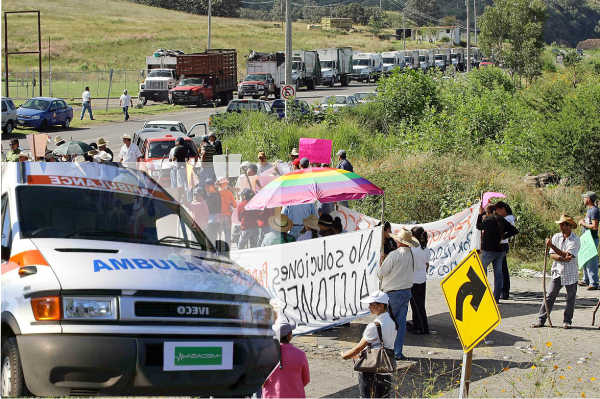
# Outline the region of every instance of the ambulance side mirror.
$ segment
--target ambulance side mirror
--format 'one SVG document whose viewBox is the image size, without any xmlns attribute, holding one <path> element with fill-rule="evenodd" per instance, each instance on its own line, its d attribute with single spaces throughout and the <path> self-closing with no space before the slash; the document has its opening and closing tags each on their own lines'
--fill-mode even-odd
<svg viewBox="0 0 600 399">
<path fill-rule="evenodd" d="M 4 261 L 8 261 L 10 258 L 10 250 L 8 247 L 4 246 L 2 246 L 1 249 L 1 259 L 4 263 Z"/>
</svg>

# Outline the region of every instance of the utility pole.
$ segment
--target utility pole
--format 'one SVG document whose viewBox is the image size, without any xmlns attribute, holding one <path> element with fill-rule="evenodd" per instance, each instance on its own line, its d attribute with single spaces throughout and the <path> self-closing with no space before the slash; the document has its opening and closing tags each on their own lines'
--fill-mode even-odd
<svg viewBox="0 0 600 399">
<path fill-rule="evenodd" d="M 292 32 L 291 9 L 291 0 L 286 0 L 286 20 L 285 43 L 285 85 L 292 85 Z"/>
<path fill-rule="evenodd" d="M 382 10 L 382 0 L 380 0 L 380 10 Z"/>
<path fill-rule="evenodd" d="M 208 38 L 207 49 L 211 49 L 211 16 L 212 0 L 209 0 L 208 7 Z"/>
<path fill-rule="evenodd" d="M 402 13 L 403 17 L 403 50 L 406 51 L 406 38 L 405 21 L 405 14 L 404 12 Z"/>
<path fill-rule="evenodd" d="M 476 4 L 476 0 L 473 0 L 474 4 L 474 18 L 475 36 L 475 42 L 478 43 L 477 36 L 477 15 Z"/>
<path fill-rule="evenodd" d="M 470 19 L 469 0 L 464 0 L 466 1 L 467 19 L 466 23 L 467 25 L 467 46 L 466 67 L 468 73 L 471 69 L 470 49 L 471 45 L 470 38 Z"/>
</svg>

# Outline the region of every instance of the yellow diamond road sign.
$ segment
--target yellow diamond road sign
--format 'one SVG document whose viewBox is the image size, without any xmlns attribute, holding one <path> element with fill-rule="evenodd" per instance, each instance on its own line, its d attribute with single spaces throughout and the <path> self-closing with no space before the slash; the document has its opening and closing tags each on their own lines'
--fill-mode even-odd
<svg viewBox="0 0 600 399">
<path fill-rule="evenodd" d="M 501 317 L 484 269 L 476 250 L 472 250 L 463 261 L 448 274 L 440 284 L 445 297 L 452 319 L 465 352 L 470 351 L 496 327 L 500 324 Z"/>
</svg>

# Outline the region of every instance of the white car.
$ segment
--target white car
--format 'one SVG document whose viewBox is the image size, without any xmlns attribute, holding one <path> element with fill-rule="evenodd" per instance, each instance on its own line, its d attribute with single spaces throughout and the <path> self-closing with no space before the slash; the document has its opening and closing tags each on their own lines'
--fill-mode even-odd
<svg viewBox="0 0 600 399">
<path fill-rule="evenodd" d="M 207 134 L 207 127 L 206 123 L 197 123 L 192 126 L 189 131 L 186 128 L 182 122 L 178 121 L 159 120 L 155 121 L 144 122 L 143 129 L 150 128 L 161 128 L 173 132 L 180 132 L 192 138 L 196 137 L 195 133 L 192 132 L 196 126 L 204 126 L 204 132 L 198 136 L 198 140 L 194 140 L 197 146 L 198 146 L 202 136 Z"/>
<path fill-rule="evenodd" d="M 358 93 L 354 93 L 354 97 L 358 100 L 359 103 L 363 103 L 367 102 L 372 101 L 377 97 L 377 93 L 375 92 L 356 92 Z"/>
<path fill-rule="evenodd" d="M 341 108 L 352 107 L 359 105 L 359 101 L 352 95 L 332 95 L 324 98 L 318 106 L 318 110 L 322 112 L 329 108 L 333 108 L 334 112 Z"/>
<path fill-rule="evenodd" d="M 1 107 L 2 107 L 1 112 L 2 117 L 1 119 L 2 127 L 2 131 L 6 134 L 11 134 L 13 129 L 17 126 L 17 113 L 16 108 L 11 98 L 2 98 L 1 101 L 2 102 Z"/>
</svg>

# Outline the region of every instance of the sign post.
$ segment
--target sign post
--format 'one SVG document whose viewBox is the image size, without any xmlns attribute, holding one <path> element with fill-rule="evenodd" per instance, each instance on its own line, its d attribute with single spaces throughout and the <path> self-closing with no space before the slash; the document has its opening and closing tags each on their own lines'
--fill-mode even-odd
<svg viewBox="0 0 600 399">
<path fill-rule="evenodd" d="M 463 363 L 461 377 L 460 398 L 467 395 L 470 381 L 472 357 L 472 350 L 480 342 L 494 329 L 500 324 L 501 319 L 498 307 L 487 279 L 487 275 L 476 250 L 472 250 L 444 279 L 440 284 L 448 307 L 464 351 Z"/>
</svg>

